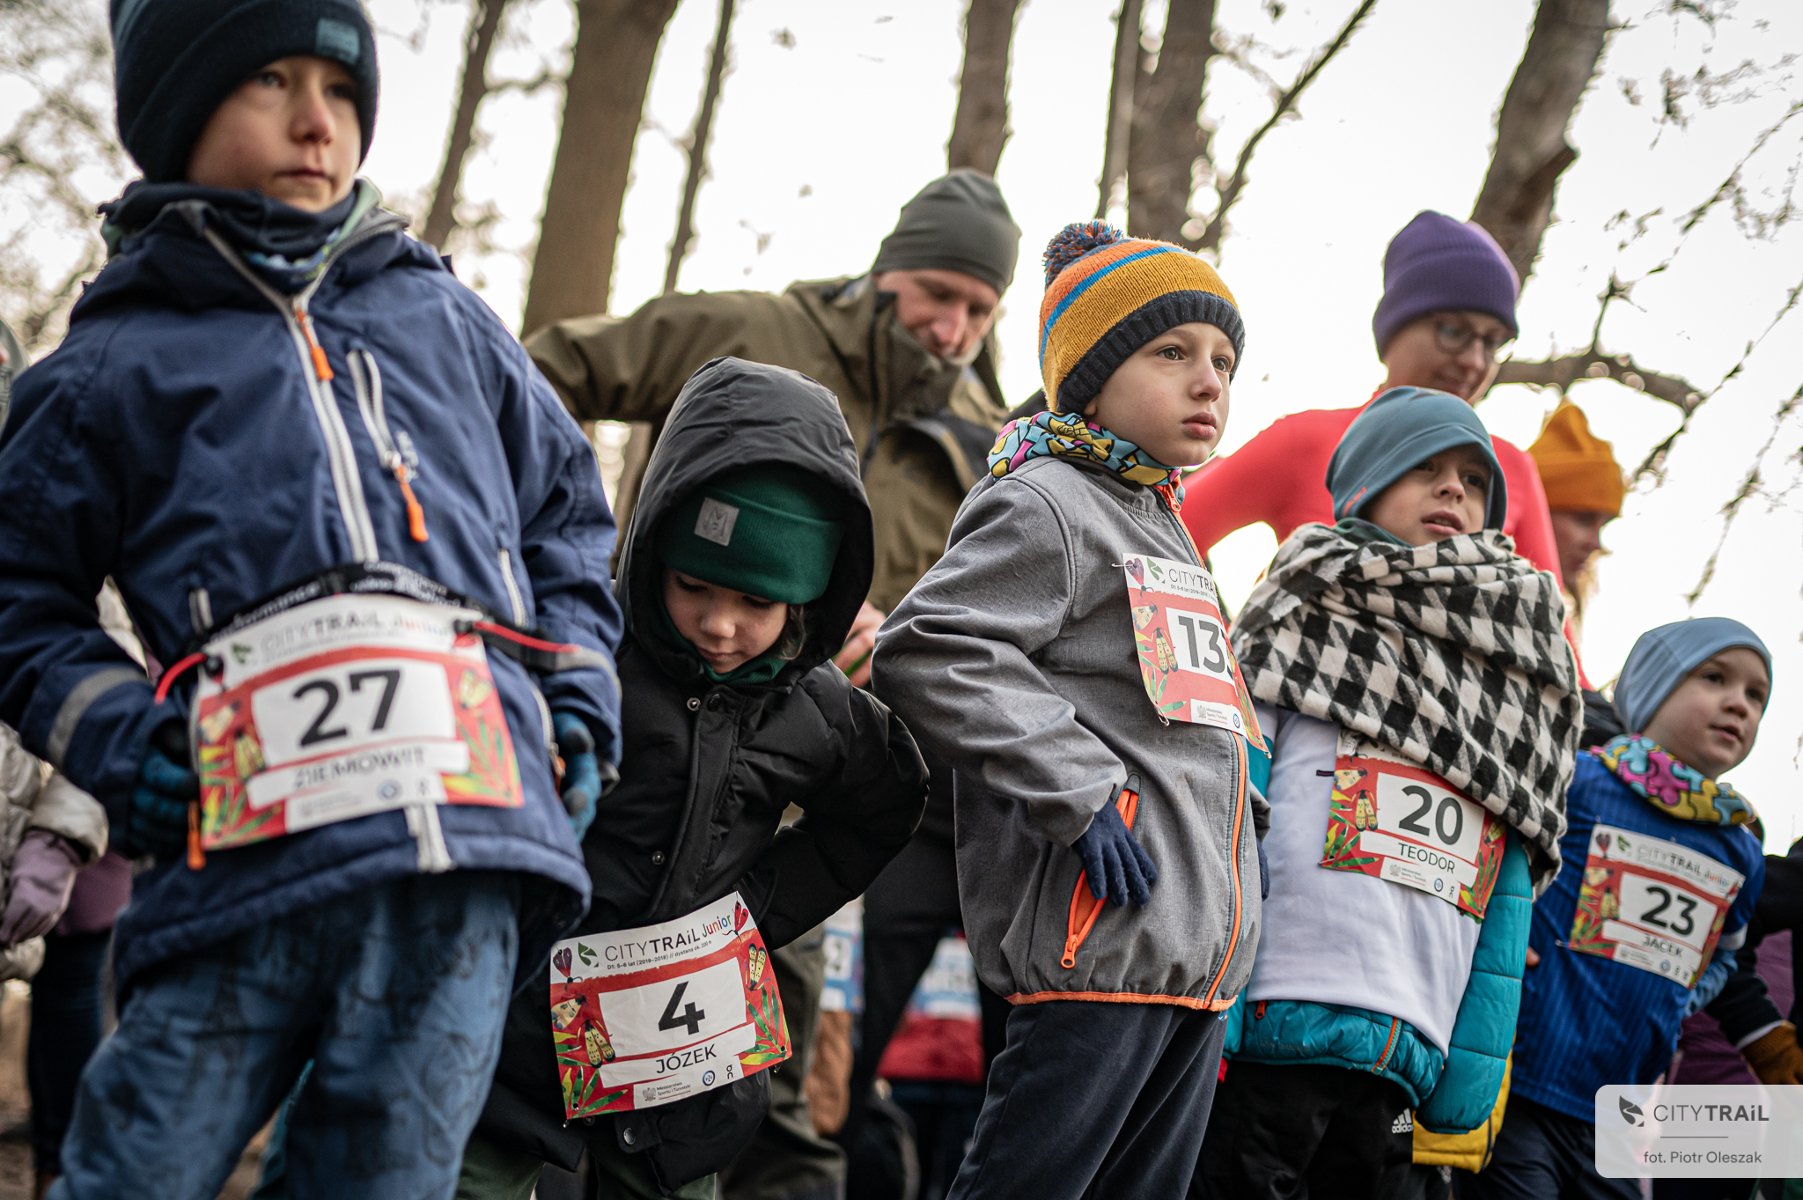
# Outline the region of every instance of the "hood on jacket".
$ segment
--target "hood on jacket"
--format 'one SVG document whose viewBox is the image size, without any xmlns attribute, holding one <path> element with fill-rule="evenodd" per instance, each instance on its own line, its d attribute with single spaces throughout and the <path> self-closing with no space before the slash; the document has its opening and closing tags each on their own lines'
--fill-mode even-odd
<svg viewBox="0 0 1803 1200">
<path fill-rule="evenodd" d="M 794 370 L 727 357 L 704 363 L 683 387 L 646 466 L 643 486 L 625 537 L 616 588 L 627 630 L 675 678 L 701 677 L 701 663 L 666 651 L 657 637 L 641 636 L 661 604 L 662 575 L 652 536 L 658 522 L 702 483 L 726 473 L 759 464 L 803 469 L 831 487 L 844 501 L 844 534 L 827 590 L 808 610 L 807 638 L 802 652 L 777 679 L 790 680 L 831 658 L 843 643 L 871 585 L 874 567 L 874 542 L 869 505 L 860 478 L 857 453 L 835 396 L 827 388 Z"/>
</svg>

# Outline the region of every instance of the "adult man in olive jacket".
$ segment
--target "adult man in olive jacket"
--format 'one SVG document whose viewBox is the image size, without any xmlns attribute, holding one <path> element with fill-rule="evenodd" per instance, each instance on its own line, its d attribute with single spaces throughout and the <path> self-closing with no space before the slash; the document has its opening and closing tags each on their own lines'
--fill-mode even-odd
<svg viewBox="0 0 1803 1200">
<path fill-rule="evenodd" d="M 626 318 L 601 315 L 563 321 L 529 335 L 525 346 L 579 420 L 646 421 L 659 430 L 682 386 L 698 366 L 723 354 L 788 367 L 821 382 L 836 395 L 860 456 L 874 523 L 876 560 L 870 595 L 837 661 L 860 686 L 869 681 L 868 659 L 880 622 L 943 552 L 957 506 L 976 479 L 1007 411 L 996 374 L 992 329 L 1000 299 L 1014 272 L 1020 234 L 993 179 L 964 168 L 930 183 L 906 204 L 867 274 L 794 284 L 780 294 L 741 292 L 659 296 Z M 813 1051 L 814 1005 L 799 998 L 818 995 L 824 966 L 818 937 L 802 939 L 774 956 L 800 1063 L 773 1081 L 772 1111 L 760 1145 L 739 1160 L 743 1170 L 724 1177 L 728 1200 L 835 1197 L 843 1170 L 836 1148 L 818 1136 L 799 1086 Z M 938 937 L 931 931 L 918 964 L 913 952 L 889 956 L 880 947 L 881 902 L 874 888 L 867 913 L 866 1034 L 885 1042 Z M 923 869 L 939 880 L 951 879 L 950 774 L 941 771 L 922 833 L 884 877 L 900 884 Z M 944 898 L 950 923 L 957 920 L 955 891 Z"/>
</svg>

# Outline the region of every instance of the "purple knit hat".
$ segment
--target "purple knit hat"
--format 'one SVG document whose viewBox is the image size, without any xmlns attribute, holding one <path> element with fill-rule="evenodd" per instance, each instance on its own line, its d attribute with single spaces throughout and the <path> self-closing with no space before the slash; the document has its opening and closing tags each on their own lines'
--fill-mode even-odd
<svg viewBox="0 0 1803 1200">
<path fill-rule="evenodd" d="M 1391 241 L 1384 256 L 1384 293 L 1373 316 L 1373 329 L 1380 358 L 1391 340 L 1404 326 L 1424 315 L 1439 311 L 1475 311 L 1492 315 L 1507 326 L 1512 337 L 1518 332 L 1515 311 L 1519 282 L 1513 266 L 1490 234 L 1475 223 L 1461 222 L 1435 211 L 1421 211 Z"/>
</svg>

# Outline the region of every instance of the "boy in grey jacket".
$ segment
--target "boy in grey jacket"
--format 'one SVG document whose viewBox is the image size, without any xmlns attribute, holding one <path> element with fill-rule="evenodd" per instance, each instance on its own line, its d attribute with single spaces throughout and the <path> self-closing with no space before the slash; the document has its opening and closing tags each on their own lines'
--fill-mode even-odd
<svg viewBox="0 0 1803 1200">
<path fill-rule="evenodd" d="M 879 634 L 875 678 L 922 742 L 955 767 L 959 883 L 969 943 L 982 981 L 1014 1003 L 979 1123 L 951 1197 L 1183 1195 L 1212 1101 L 1222 1041 L 1221 1011 L 1230 1006 L 1249 973 L 1260 904 L 1253 809 L 1264 802 L 1247 784 L 1248 743 L 1262 747 L 1209 579 L 1177 515 L 1179 469 L 1205 460 L 1219 443 L 1244 331 L 1234 300 L 1216 273 L 1192 253 L 1094 224 L 1068 226 L 1048 247 L 1040 328 L 1046 411 L 1008 425 L 954 524 L 947 553 L 892 614 Z"/>
</svg>

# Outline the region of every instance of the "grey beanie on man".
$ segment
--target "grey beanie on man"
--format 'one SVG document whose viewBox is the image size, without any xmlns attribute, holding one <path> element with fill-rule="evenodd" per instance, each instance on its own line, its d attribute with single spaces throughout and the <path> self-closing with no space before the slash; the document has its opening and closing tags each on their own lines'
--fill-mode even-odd
<svg viewBox="0 0 1803 1200">
<path fill-rule="evenodd" d="M 894 230 L 883 240 L 871 269 L 872 274 L 892 270 L 941 269 L 970 275 L 1004 294 L 1014 275 L 1021 233 L 992 177 L 970 168 L 959 168 L 925 186 L 903 206 Z"/>
<path fill-rule="evenodd" d="M 1763 659 L 1769 678 L 1773 665 L 1769 649 L 1751 628 L 1731 618 L 1705 617 L 1673 622 L 1647 631 L 1635 642 L 1622 669 L 1613 694 L 1613 707 L 1626 729 L 1633 734 L 1643 730 L 1676 687 L 1694 669 L 1723 650 L 1739 647 L 1751 649 Z"/>
<path fill-rule="evenodd" d="M 121 141 L 152 183 L 183 180 L 193 148 L 219 105 L 263 66 L 289 56 L 314 56 L 342 64 L 354 80 L 361 139 L 359 162 L 367 155 L 375 126 L 379 79 L 374 34 L 358 0 L 110 0 L 117 116 Z"/>
</svg>

